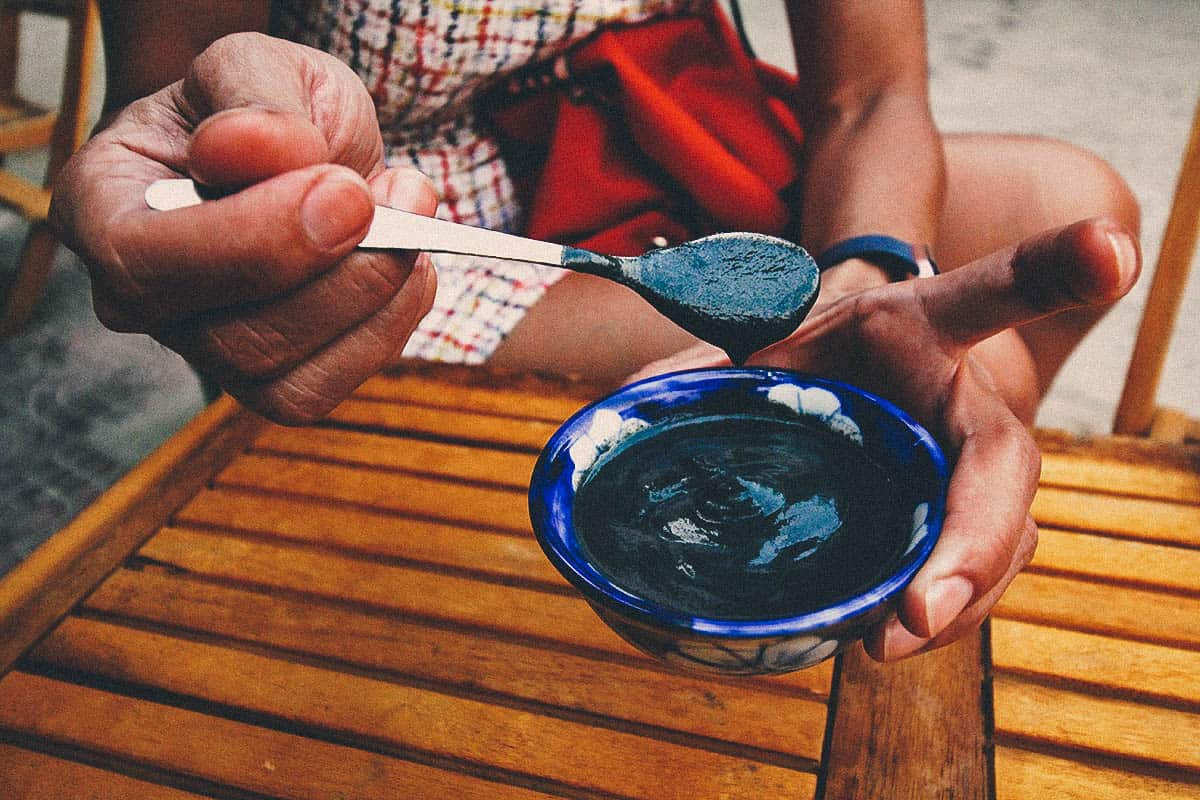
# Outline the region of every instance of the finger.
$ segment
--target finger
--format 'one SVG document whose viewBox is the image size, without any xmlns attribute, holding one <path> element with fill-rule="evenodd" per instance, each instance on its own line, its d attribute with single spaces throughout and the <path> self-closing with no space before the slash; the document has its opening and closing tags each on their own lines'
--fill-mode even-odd
<svg viewBox="0 0 1200 800">
<path fill-rule="evenodd" d="M 1033 557 L 1037 542 L 1037 529 L 1032 519 L 1028 517 L 1021 536 L 1017 557 L 1013 559 L 1006 574 L 995 586 L 958 616 L 953 623 L 932 639 L 912 634 L 895 615 L 872 629 L 864 638 L 864 646 L 872 658 L 882 662 L 893 661 L 932 650 L 957 640 L 983 622 L 1011 583 Z"/>
<path fill-rule="evenodd" d="M 408 167 L 391 167 L 370 178 L 368 182 L 375 203 L 392 208 L 411 211 L 424 215 L 431 216 L 436 212 L 438 201 L 436 191 L 431 180 L 416 169 Z"/>
<path fill-rule="evenodd" d="M 188 350 L 188 359 L 205 374 L 227 376 L 227 380 L 262 379 L 272 377 L 306 360 L 339 336 L 383 309 L 403 288 L 417 269 L 429 270 L 427 254 L 392 255 L 373 253 L 352 255 L 327 274 L 278 300 L 228 311 L 218 311 L 154 331 L 155 337 L 176 351 Z"/>
<path fill-rule="evenodd" d="M 329 148 L 323 135 L 311 121 L 307 113 L 252 107 L 243 107 L 222 111 L 204 120 L 194 132 L 188 147 L 188 171 L 194 179 L 209 186 L 240 187 L 255 183 L 285 172 L 329 161 Z"/>
<path fill-rule="evenodd" d="M 364 322 L 342 335 L 316 354 L 282 375 L 263 381 L 225 382 L 226 390 L 249 408 L 279 423 L 294 425 L 309 424 L 323 417 L 363 382 L 395 359 L 419 322 L 432 305 L 436 284 L 433 268 L 426 257 L 416 260 L 411 277 L 387 305 Z"/>
<path fill-rule="evenodd" d="M 299 119 L 308 119 L 328 147 L 328 160 L 351 168 L 365 176 L 382 168 L 382 144 L 374 105 L 362 81 L 346 64 L 326 53 L 276 38 L 255 33 L 238 33 L 219 39 L 197 56 L 180 87 L 180 103 L 189 122 L 196 127 L 207 118 L 230 109 L 271 109 Z M 238 164 L 256 157 L 214 135 L 195 155 L 202 169 L 222 171 L 219 160 L 228 160 L 228 169 L 237 174 Z M 254 135 L 267 136 L 254 125 L 249 126 Z"/>
<path fill-rule="evenodd" d="M 672 355 L 649 363 L 625 379 L 624 384 L 631 383 L 661 374 L 689 369 L 723 366 L 727 366 L 731 363 L 724 351 L 713 345 L 701 342 Z"/>
<path fill-rule="evenodd" d="M 235 380 L 265 378 L 291 368 L 387 305 L 409 279 L 417 253 L 355 252 L 325 274 L 281 298 L 264 303 L 207 314 L 157 333 L 160 339 L 177 350 L 185 346 L 194 364 L 209 375 L 223 374 Z M 405 168 L 386 171 L 370 183 L 376 202 L 429 215 L 436 209 L 436 200 L 429 180 L 415 170 Z"/>
<path fill-rule="evenodd" d="M 948 443 L 959 452 L 950 483 L 942 532 L 931 556 L 899 598 L 898 614 L 907 629 L 919 637 L 934 638 L 948 628 L 964 610 L 997 587 L 1020 554 L 1021 543 L 1040 470 L 1040 454 L 1029 433 L 998 396 L 975 373 L 976 369 L 969 358 L 956 376 L 946 410 Z"/>
<path fill-rule="evenodd" d="M 281 295 L 311 280 L 345 257 L 364 236 L 375 211 L 367 183 L 352 170 L 328 164 L 287 173 L 223 198 L 187 208 L 161 212 L 142 206 L 110 221 L 107 236 L 114 264 L 105 272 L 103 289 L 116 307 L 137 308 L 138 323 L 170 321 L 206 310 L 258 301 Z"/>
<path fill-rule="evenodd" d="M 1073 308 L 1109 304 L 1120 298 L 1134 285 L 1140 269 L 1140 258 L 1136 241 L 1119 223 L 1107 218 L 1095 218 L 1035 236 L 1012 248 L 996 252 L 963 267 L 931 279 L 914 284 L 933 329 L 950 342 L 967 347 L 1003 330 Z"/>
</svg>

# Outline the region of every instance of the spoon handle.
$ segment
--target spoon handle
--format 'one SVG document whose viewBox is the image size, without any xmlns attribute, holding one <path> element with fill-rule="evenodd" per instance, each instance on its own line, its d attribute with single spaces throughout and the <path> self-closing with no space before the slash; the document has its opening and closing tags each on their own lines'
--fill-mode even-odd
<svg viewBox="0 0 1200 800">
<path fill-rule="evenodd" d="M 376 206 L 374 218 L 360 248 L 381 249 L 404 249 L 490 257 L 562 267 L 564 246 L 437 219 L 383 206 Z M 162 211 L 197 205 L 204 201 L 191 179 L 164 179 L 153 182 L 146 190 L 145 199 L 149 207 Z"/>
</svg>

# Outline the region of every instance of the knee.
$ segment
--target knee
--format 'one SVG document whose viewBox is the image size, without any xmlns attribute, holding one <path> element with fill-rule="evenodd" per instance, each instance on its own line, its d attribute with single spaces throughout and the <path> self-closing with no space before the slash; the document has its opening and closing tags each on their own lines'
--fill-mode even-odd
<svg viewBox="0 0 1200 800">
<path fill-rule="evenodd" d="M 1060 212 L 1065 220 L 1071 220 L 1099 216 L 1111 217 L 1123 225 L 1137 238 L 1140 234 L 1141 211 L 1138 201 L 1127 183 L 1117 170 L 1103 158 L 1087 149 L 1063 141 L 1047 141 L 1048 155 L 1054 165 L 1049 186 L 1045 185 L 1053 199 L 1065 207 Z"/>
</svg>

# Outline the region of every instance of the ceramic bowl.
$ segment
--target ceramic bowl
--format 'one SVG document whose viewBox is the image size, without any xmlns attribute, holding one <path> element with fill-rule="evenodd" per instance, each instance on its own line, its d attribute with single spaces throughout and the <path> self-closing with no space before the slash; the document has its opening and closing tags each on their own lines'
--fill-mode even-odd
<svg viewBox="0 0 1200 800">
<path fill-rule="evenodd" d="M 741 675 L 783 673 L 817 664 L 863 636 L 866 629 L 888 613 L 897 597 L 932 551 L 941 529 L 949 471 L 940 447 L 926 430 L 891 402 L 847 384 L 784 370 L 724 368 L 671 373 L 632 384 L 580 410 L 558 429 L 541 453 L 531 479 L 529 502 L 533 530 L 550 561 L 585 597 L 605 623 L 633 645 L 658 658 L 693 671 Z M 616 585 L 589 560 L 572 525 L 574 493 L 591 467 L 628 435 L 685 416 L 725 413 L 732 407 L 740 414 L 803 415 L 845 436 L 848 446 L 863 446 L 874 461 L 899 479 L 905 519 L 911 510 L 911 528 L 903 555 L 877 582 L 826 607 L 786 617 L 735 620 L 695 617 L 647 600 Z"/>
</svg>

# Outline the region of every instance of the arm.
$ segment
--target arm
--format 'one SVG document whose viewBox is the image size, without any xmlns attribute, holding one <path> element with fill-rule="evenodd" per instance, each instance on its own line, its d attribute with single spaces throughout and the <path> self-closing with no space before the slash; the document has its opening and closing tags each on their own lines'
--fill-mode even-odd
<svg viewBox="0 0 1200 800">
<path fill-rule="evenodd" d="M 881 271 L 864 262 L 847 262 L 827 271 L 817 307 L 792 336 L 750 357 L 751 364 L 800 369 L 847 381 L 890 398 L 925 423 L 954 461 L 944 527 L 933 554 L 901 596 L 896 615 L 869 632 L 864 643 L 874 657 L 889 661 L 946 644 L 980 623 L 1015 576 L 1032 557 L 1038 532 L 1029 512 L 1039 473 L 1039 454 L 1026 428 L 1041 394 L 1031 353 L 1015 329 L 1105 307 L 1130 290 L 1139 270 L 1136 243 L 1115 220 L 1092 219 L 1030 237 L 936 277 L 889 284 Z M 927 108 L 921 18 L 915 3 L 832 2 L 814 1 L 810 8 L 798 0 L 792 7 L 801 74 L 810 92 L 806 122 L 809 168 L 801 242 L 818 251 L 845 237 L 878 232 L 913 241 L 930 241 L 941 217 L 945 177 L 942 147 Z M 702 348 L 650 366 L 643 373 L 710 365 L 714 355 Z"/>
</svg>

